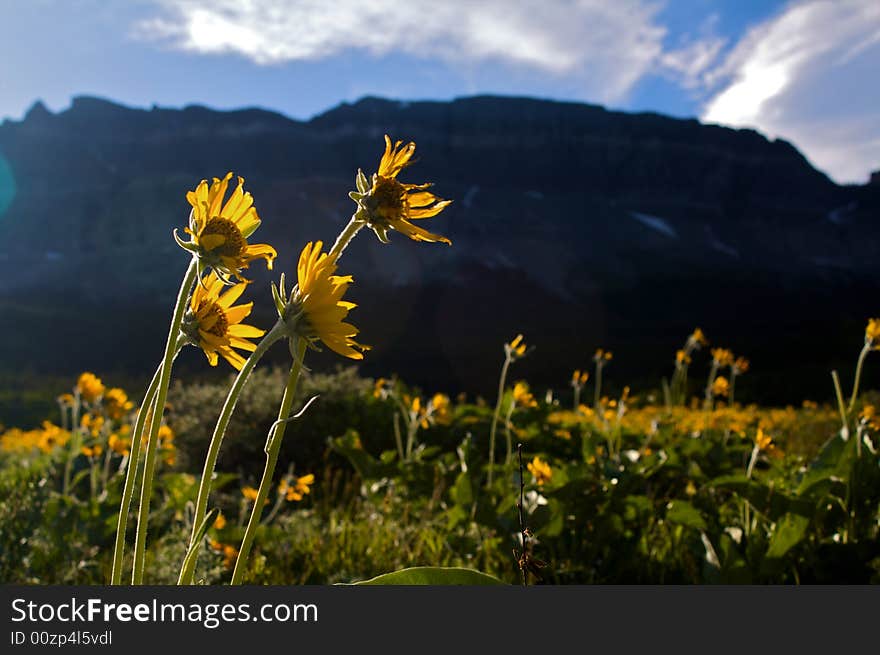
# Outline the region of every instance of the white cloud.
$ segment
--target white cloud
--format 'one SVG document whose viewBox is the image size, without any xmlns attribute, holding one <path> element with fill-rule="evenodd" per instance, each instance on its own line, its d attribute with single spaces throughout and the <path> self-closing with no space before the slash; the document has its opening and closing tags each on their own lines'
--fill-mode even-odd
<svg viewBox="0 0 880 655">
<path fill-rule="evenodd" d="M 732 50 L 721 65 L 706 74 L 705 81 L 717 90 L 706 104 L 702 116 L 703 121 L 728 125 L 754 127 L 773 137 L 782 137 L 795 143 L 815 165 L 840 182 L 865 183 L 870 170 L 880 168 L 880 86 L 877 79 L 880 68 L 880 3 L 875 0 L 810 0 L 789 5 L 777 16 L 751 29 Z"/>
<path fill-rule="evenodd" d="M 394 51 L 425 58 L 438 58 L 454 64 L 502 63 L 576 83 L 582 90 L 582 97 L 615 103 L 624 98 L 636 82 L 654 67 L 663 50 L 662 43 L 667 31 L 655 21 L 660 5 L 653 0 L 561 0 L 549 3 L 543 0 L 483 0 L 479 2 L 464 0 L 158 0 L 161 14 L 137 24 L 138 37 L 166 42 L 175 48 L 206 54 L 236 53 L 262 65 L 323 58 L 357 49 L 378 57 Z"/>
</svg>

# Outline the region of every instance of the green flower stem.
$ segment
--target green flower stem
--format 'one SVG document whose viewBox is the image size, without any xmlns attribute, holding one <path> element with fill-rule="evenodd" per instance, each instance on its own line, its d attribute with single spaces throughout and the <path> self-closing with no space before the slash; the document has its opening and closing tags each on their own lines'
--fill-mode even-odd
<svg viewBox="0 0 880 655">
<path fill-rule="evenodd" d="M 848 439 L 849 435 L 848 415 L 844 403 L 843 395 L 838 374 L 836 370 L 833 370 L 831 374 L 834 385 L 835 392 L 842 425 L 842 435 L 844 439 Z"/>
<path fill-rule="evenodd" d="M 499 381 L 498 392 L 498 397 L 490 430 L 489 459 L 488 469 L 487 488 L 491 487 L 493 479 L 493 472 L 495 457 L 495 441 L 498 421 L 500 415 L 506 382 L 507 373 L 512 360 L 510 355 L 506 354 Z"/>
<path fill-rule="evenodd" d="M 857 364 L 852 394 L 847 409 L 847 414 L 849 414 L 853 411 L 857 398 L 864 360 L 871 349 L 871 345 L 867 340 L 864 346 L 860 353 Z"/>
<path fill-rule="evenodd" d="M 148 387 L 142 404 L 137 414 L 134 428 L 131 434 L 131 443 L 117 524 L 117 529 L 111 578 L 111 585 L 117 585 L 121 584 L 123 558 L 125 545 L 125 534 L 140 456 L 141 438 L 148 409 L 153 403 L 161 372 L 161 366 L 156 371 Z"/>
<path fill-rule="evenodd" d="M 602 374 L 603 364 L 597 360 L 595 371 L 594 407 L 594 410 L 598 412 L 600 407 L 602 380 Z"/>
<path fill-rule="evenodd" d="M 711 410 L 713 406 L 714 395 L 713 392 L 713 384 L 717 376 L 719 367 L 717 361 L 713 360 L 705 391 L 704 404 L 704 410 Z"/>
<path fill-rule="evenodd" d="M 224 435 L 238 399 L 254 367 L 271 346 L 286 335 L 287 327 L 280 319 L 276 324 L 262 339 L 242 367 L 229 390 L 213 433 L 208 450 L 198 491 L 193 522 L 193 530 L 189 546 L 197 552 L 200 546 L 196 543 L 199 526 L 204 522 L 216 464 Z M 178 585 L 192 585 L 197 560 L 197 555 L 184 561 L 179 576 Z"/>
<path fill-rule="evenodd" d="M 245 571 L 247 561 L 257 528 L 259 524 L 264 504 L 268 496 L 271 487 L 280 449 L 303 364 L 307 343 L 306 339 L 299 339 L 296 348 L 295 360 L 292 365 L 282 399 L 277 420 L 266 445 L 266 461 L 264 472 L 240 548 L 233 573 L 231 584 L 236 585 L 240 584 Z"/>
<path fill-rule="evenodd" d="M 71 480 L 73 463 L 80 451 L 81 440 L 80 435 L 79 417 L 81 402 L 81 397 L 77 388 L 74 392 L 74 402 L 71 408 L 71 437 L 68 443 L 68 457 L 65 466 L 62 491 L 65 496 L 69 494 Z"/>
<path fill-rule="evenodd" d="M 152 493 L 158 434 L 164 412 L 173 361 L 179 349 L 179 338 L 181 326 L 190 292 L 197 277 L 198 261 L 194 256 L 190 262 L 178 293 L 164 353 L 154 407 L 149 428 L 147 449 L 141 493 L 135 544 L 132 584 L 141 584 L 143 580 L 146 542 L 150 504 Z"/>
<path fill-rule="evenodd" d="M 336 241 L 330 251 L 329 256 L 335 260 L 338 260 L 344 250 L 353 239 L 360 229 L 367 224 L 363 221 L 358 219 L 353 215 L 350 221 L 339 235 Z"/>
</svg>

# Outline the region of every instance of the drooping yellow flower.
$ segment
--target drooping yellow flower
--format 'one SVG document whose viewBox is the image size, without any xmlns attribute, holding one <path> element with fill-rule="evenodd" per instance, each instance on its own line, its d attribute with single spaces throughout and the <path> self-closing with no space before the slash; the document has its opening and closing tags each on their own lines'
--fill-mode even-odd
<svg viewBox="0 0 880 655">
<path fill-rule="evenodd" d="M 213 524 L 213 528 L 216 530 L 223 530 L 227 524 L 227 520 L 221 511 L 217 516 Z"/>
<path fill-rule="evenodd" d="M 232 306 L 248 284 L 242 283 L 233 286 L 220 295 L 224 283 L 213 270 L 195 288 L 190 300 L 190 305 L 185 315 L 181 330 L 190 343 L 199 347 L 203 350 L 211 366 L 217 366 L 219 352 L 236 370 L 240 370 L 246 360 L 232 348 L 250 351 L 256 350 L 256 345 L 247 339 L 263 336 L 264 331 L 258 328 L 240 323 L 250 314 L 253 303 Z"/>
<path fill-rule="evenodd" d="M 188 192 L 186 197 L 192 208 L 188 226 L 185 230 L 191 237 L 190 242 L 184 242 L 175 234 L 178 244 L 199 257 L 199 271 L 206 267 L 212 268 L 226 284 L 232 284 L 231 277 L 243 280 L 240 274 L 241 269 L 247 268 L 253 259 L 265 259 L 267 267 L 271 270 L 273 261 L 277 254 L 274 248 L 266 244 L 248 244 L 247 240 L 259 226 L 261 222 L 254 206 L 251 194 L 243 191 L 244 179 L 239 176 L 236 188 L 224 204 L 224 199 L 233 173 L 229 172 L 222 180 L 215 178 L 209 187 L 207 180 L 202 180 L 194 191 Z"/>
<path fill-rule="evenodd" d="M 708 344 L 708 341 L 705 336 L 701 328 L 697 327 L 689 337 L 687 341 L 688 345 L 691 349 L 697 349 Z"/>
<path fill-rule="evenodd" d="M 58 396 L 56 400 L 63 408 L 72 407 L 75 401 L 74 396 L 69 393 L 63 393 Z"/>
<path fill-rule="evenodd" d="M 76 389 L 83 400 L 88 403 L 95 403 L 101 396 L 104 392 L 105 388 L 100 379 L 92 373 L 88 372 L 84 372 L 79 377 L 77 382 Z"/>
<path fill-rule="evenodd" d="M 750 364 L 749 360 L 744 357 L 737 357 L 731 366 L 732 370 L 735 375 L 741 375 L 747 372 L 750 368 Z"/>
<path fill-rule="evenodd" d="M 308 474 L 304 476 L 298 477 L 290 484 L 287 480 L 283 480 L 279 486 L 279 494 L 284 495 L 286 500 L 291 501 L 301 501 L 304 496 L 311 493 L 310 487 L 314 484 L 315 478 L 314 474 Z"/>
<path fill-rule="evenodd" d="M 880 318 L 869 318 L 866 328 L 865 335 L 866 342 L 870 344 L 875 349 L 880 349 Z"/>
<path fill-rule="evenodd" d="M 717 364 L 717 366 L 722 367 L 731 365 L 734 361 L 734 355 L 730 350 L 722 348 L 716 348 L 711 351 L 713 362 Z"/>
<path fill-rule="evenodd" d="M 412 184 L 402 183 L 396 178 L 403 169 L 411 164 L 416 145 L 412 141 L 404 146 L 401 141 L 392 142 L 389 136 L 385 135 L 385 151 L 380 162 L 378 172 L 372 176 L 371 185 L 362 172 L 358 172 L 357 182 L 358 190 L 350 193 L 350 197 L 358 203 L 359 209 L 357 214 L 376 234 L 381 241 L 388 243 L 388 229 L 397 230 L 415 241 L 452 243 L 448 238 L 434 234 L 414 225 L 409 221 L 429 218 L 437 215 L 452 202 L 436 196 L 428 190 L 433 184 Z"/>
<path fill-rule="evenodd" d="M 120 431 L 119 433 L 115 432 L 110 434 L 108 438 L 108 445 L 111 450 L 120 455 L 127 456 L 130 451 L 130 439 L 125 436 L 126 432 Z M 130 428 L 126 424 L 125 428 Z"/>
<path fill-rule="evenodd" d="M 712 384 L 712 394 L 715 396 L 719 396 L 726 397 L 729 392 L 729 383 L 727 379 L 723 376 L 719 376 L 715 378 Z"/>
<path fill-rule="evenodd" d="M 572 386 L 577 387 L 581 387 L 588 381 L 589 375 L 587 371 L 574 370 L 571 382 Z"/>
<path fill-rule="evenodd" d="M 105 392 L 103 399 L 103 407 L 106 414 L 110 419 L 118 421 L 122 419 L 133 407 L 133 403 L 129 400 L 127 395 L 123 389 L 119 388 L 112 388 Z"/>
<path fill-rule="evenodd" d="M 81 446 L 81 453 L 85 456 L 89 458 L 96 457 L 100 456 L 103 451 L 102 446 L 98 444 L 93 445 L 95 446 Z"/>
<path fill-rule="evenodd" d="M 596 363 L 602 365 L 613 359 L 613 353 L 609 351 L 606 351 L 599 347 L 595 352 L 593 358 Z"/>
<path fill-rule="evenodd" d="M 435 422 L 442 425 L 451 423 L 450 399 L 447 395 L 440 393 L 435 393 L 429 404 L 431 414 Z"/>
<path fill-rule="evenodd" d="M 512 359 L 516 359 L 524 357 L 527 352 L 527 347 L 522 334 L 518 334 L 512 341 L 504 345 L 506 356 Z"/>
<path fill-rule="evenodd" d="M 512 393 L 512 396 L 515 406 L 528 407 L 536 407 L 538 406 L 537 402 L 531 392 L 528 384 L 524 381 L 520 381 L 515 383 Z"/>
<path fill-rule="evenodd" d="M 551 480 L 553 474 L 552 469 L 548 463 L 544 461 L 537 455 L 527 466 L 527 468 L 534 477 L 536 482 L 539 486 L 543 486 L 547 482 Z"/>
<path fill-rule="evenodd" d="M 780 458 L 784 456 L 784 454 L 773 442 L 771 436 L 765 433 L 761 427 L 759 427 L 755 437 L 755 445 L 758 450 L 776 458 Z"/>
<path fill-rule="evenodd" d="M 681 367 L 686 366 L 690 364 L 692 360 L 690 355 L 684 350 L 678 350 L 676 354 L 676 366 Z"/>
<path fill-rule="evenodd" d="M 323 242 L 307 243 L 300 255 L 297 270 L 298 283 L 292 292 L 290 300 L 279 310 L 292 332 L 307 340 L 313 348 L 319 340 L 339 355 L 353 359 L 363 359 L 362 351 L 370 348 L 353 340 L 360 330 L 345 321 L 348 314 L 357 304 L 342 299 L 348 287 L 353 281 L 352 276 L 339 276 L 334 274 L 337 267 L 335 259 L 322 251 Z M 285 293 L 282 283 L 280 293 L 276 297 L 276 303 Z"/>
</svg>

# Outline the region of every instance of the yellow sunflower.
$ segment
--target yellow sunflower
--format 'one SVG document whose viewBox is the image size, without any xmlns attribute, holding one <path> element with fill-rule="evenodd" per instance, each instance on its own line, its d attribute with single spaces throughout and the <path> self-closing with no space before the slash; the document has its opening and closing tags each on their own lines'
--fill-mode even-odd
<svg viewBox="0 0 880 655">
<path fill-rule="evenodd" d="M 314 243 L 309 242 L 302 250 L 297 269 L 298 282 L 286 304 L 280 301 L 285 295 L 283 277 L 280 292 L 273 288 L 279 311 L 293 333 L 307 340 L 312 347 L 320 340 L 329 348 L 340 355 L 353 359 L 363 359 L 362 351 L 370 348 L 353 340 L 359 331 L 354 325 L 344 322 L 349 312 L 357 304 L 342 299 L 348 287 L 353 281 L 353 277 L 334 275 L 337 267 L 334 259 L 322 251 L 323 242 L 319 241 Z"/>
<path fill-rule="evenodd" d="M 250 314 L 253 303 L 232 306 L 244 290 L 248 283 L 239 283 L 230 288 L 221 295 L 220 291 L 225 287 L 223 282 L 213 270 L 196 285 L 190 300 L 190 305 L 183 320 L 182 331 L 189 342 L 203 349 L 212 367 L 217 365 L 218 353 L 239 371 L 246 360 L 232 348 L 250 351 L 256 350 L 256 345 L 247 339 L 263 336 L 264 330 L 240 323 Z"/>
<path fill-rule="evenodd" d="M 433 184 L 409 184 L 398 181 L 397 176 L 405 167 L 411 164 L 416 145 L 412 141 L 404 146 L 401 141 L 396 141 L 393 145 L 389 136 L 385 135 L 385 152 L 381 159 L 378 172 L 372 176 L 371 185 L 362 171 L 358 172 L 357 183 L 358 191 L 349 194 L 359 205 L 358 218 L 366 222 L 382 242 L 388 243 L 387 230 L 394 229 L 416 241 L 452 243 L 445 237 L 434 234 L 409 222 L 436 216 L 453 201 L 438 198 L 428 190 Z"/>
<path fill-rule="evenodd" d="M 267 267 L 271 270 L 273 261 L 277 254 L 274 248 L 266 244 L 249 245 L 247 240 L 261 224 L 250 193 L 243 191 L 244 179 L 238 176 L 238 185 L 224 205 L 224 199 L 233 173 L 229 172 L 222 180 L 214 178 L 210 187 L 206 180 L 202 180 L 194 191 L 188 192 L 186 197 L 192 207 L 188 226 L 185 230 L 191 237 L 191 241 L 185 242 L 175 235 L 179 245 L 199 257 L 199 272 L 205 267 L 211 267 L 225 284 L 230 284 L 233 276 L 241 280 L 240 270 L 248 267 L 251 261 L 261 258 L 266 261 Z"/>
</svg>

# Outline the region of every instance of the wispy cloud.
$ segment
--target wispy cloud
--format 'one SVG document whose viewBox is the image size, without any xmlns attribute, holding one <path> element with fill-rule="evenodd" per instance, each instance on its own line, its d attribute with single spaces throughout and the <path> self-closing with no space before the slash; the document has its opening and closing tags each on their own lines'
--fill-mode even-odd
<svg viewBox="0 0 880 655">
<path fill-rule="evenodd" d="M 657 23 L 658 2 L 643 0 L 565 0 L 548 3 L 542 0 L 484 0 L 476 3 L 469 0 L 369 0 L 158 0 L 158 14 L 137 24 L 135 33 L 141 38 L 158 40 L 174 48 L 206 54 L 235 53 L 262 65 L 324 58 L 354 50 L 377 56 L 395 52 L 459 64 L 499 63 L 558 77 L 583 87 L 583 95 L 604 102 L 619 102 L 645 74 L 655 67 L 667 31 Z"/>
<path fill-rule="evenodd" d="M 880 168 L 880 87 L 876 73 L 880 67 L 880 4 L 874 0 L 809 0 L 790 5 L 777 16 L 751 29 L 731 51 L 722 64 L 706 74 L 705 82 L 717 90 L 706 104 L 702 117 L 704 121 L 729 125 L 754 127 L 772 136 L 781 136 L 796 143 L 815 164 L 840 182 L 865 182 L 869 170 Z"/>
</svg>

